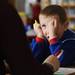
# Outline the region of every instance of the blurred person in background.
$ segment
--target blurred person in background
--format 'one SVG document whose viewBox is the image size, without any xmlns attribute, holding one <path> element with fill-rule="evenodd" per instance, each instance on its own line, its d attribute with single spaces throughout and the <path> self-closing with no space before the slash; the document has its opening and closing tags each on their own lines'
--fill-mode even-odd
<svg viewBox="0 0 75 75">
<path fill-rule="evenodd" d="M 4 75 L 6 73 L 5 71 L 5 67 L 8 67 L 10 70 L 10 74 L 15 75 L 31 75 L 29 74 L 34 75 L 53 75 L 53 73 L 59 69 L 60 64 L 57 58 L 53 55 L 48 57 L 43 63 L 44 64 L 38 64 L 33 57 L 31 53 L 31 51 L 28 45 L 27 36 L 26 38 L 24 27 L 22 21 L 14 7 L 8 3 L 8 0 L 0 0 L 0 36 L 1 34 L 0 39 L 0 75 Z"/>
</svg>

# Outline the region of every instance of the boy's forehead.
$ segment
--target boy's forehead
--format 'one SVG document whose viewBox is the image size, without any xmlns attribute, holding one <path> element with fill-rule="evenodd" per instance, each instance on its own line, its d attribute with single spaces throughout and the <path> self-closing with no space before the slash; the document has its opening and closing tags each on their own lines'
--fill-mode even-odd
<svg viewBox="0 0 75 75">
<path fill-rule="evenodd" d="M 41 17 L 41 19 L 50 18 L 59 18 L 59 16 L 57 15 L 51 15 L 47 16 L 47 15 L 40 14 L 39 16 L 39 20 Z"/>
<path fill-rule="evenodd" d="M 40 23 L 44 24 L 46 20 L 47 16 L 43 15 L 39 15 L 39 19 Z"/>
<path fill-rule="evenodd" d="M 39 18 L 45 18 L 43 19 L 47 18 L 47 16 L 42 14 L 41 15 L 40 13 Z"/>
<path fill-rule="evenodd" d="M 46 18 L 46 16 L 44 15 L 39 15 L 39 21 L 45 20 Z"/>
</svg>

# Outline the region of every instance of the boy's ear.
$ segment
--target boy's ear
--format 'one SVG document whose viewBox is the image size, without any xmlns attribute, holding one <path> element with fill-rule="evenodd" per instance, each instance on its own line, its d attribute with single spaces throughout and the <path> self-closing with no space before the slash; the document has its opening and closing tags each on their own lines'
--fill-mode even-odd
<svg viewBox="0 0 75 75">
<path fill-rule="evenodd" d="M 67 30 L 69 23 L 70 22 L 65 22 L 64 25 L 65 32 Z"/>
</svg>

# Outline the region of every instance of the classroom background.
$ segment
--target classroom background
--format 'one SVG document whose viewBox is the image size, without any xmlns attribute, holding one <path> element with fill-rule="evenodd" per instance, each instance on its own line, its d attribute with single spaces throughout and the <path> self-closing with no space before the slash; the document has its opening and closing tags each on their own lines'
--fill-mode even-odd
<svg viewBox="0 0 75 75">
<path fill-rule="evenodd" d="M 33 24 L 35 20 L 35 19 L 39 22 L 38 18 L 38 14 L 41 12 L 39 11 L 49 5 L 56 4 L 61 6 L 66 10 L 68 18 L 69 26 L 68 28 L 74 31 L 75 31 L 75 0 L 10 0 L 10 3 L 14 5 L 14 6 L 17 10 L 24 24 L 24 26 L 26 30 L 26 34 L 30 42 L 32 39 L 32 37 L 33 39 L 36 35 L 33 29 Z"/>
</svg>

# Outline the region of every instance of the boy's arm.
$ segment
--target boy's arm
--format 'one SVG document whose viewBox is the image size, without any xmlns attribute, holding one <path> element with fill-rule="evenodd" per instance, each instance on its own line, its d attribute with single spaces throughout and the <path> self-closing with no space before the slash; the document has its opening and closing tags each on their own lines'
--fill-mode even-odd
<svg viewBox="0 0 75 75">
<path fill-rule="evenodd" d="M 50 55 L 49 49 L 49 45 L 47 41 L 44 39 L 37 37 L 36 38 L 32 40 L 32 44 L 31 45 L 32 49 L 32 53 L 34 57 L 37 61 L 41 63 L 45 60 L 48 55 Z"/>
<path fill-rule="evenodd" d="M 43 34 L 42 30 L 39 23 L 35 20 L 35 23 L 33 24 L 34 30 L 36 34 L 36 38 L 32 40 L 32 45 L 31 43 L 32 51 L 33 55 L 36 60 L 41 63 L 42 63 L 47 56 L 48 56 L 49 52 L 48 53 L 49 47 L 50 46 L 46 44 Z"/>
<path fill-rule="evenodd" d="M 56 56 L 57 56 L 57 57 L 59 60 L 61 62 L 63 58 L 63 51 L 61 47 L 62 45 L 61 41 L 58 41 L 56 37 L 52 38 L 49 42 L 50 42 L 50 46 L 49 46 L 51 53 L 52 54 Z"/>
<path fill-rule="evenodd" d="M 46 29 L 47 35 L 46 36 L 50 44 L 49 49 L 50 47 L 51 54 L 56 55 L 54 56 L 58 56 L 57 57 L 60 61 L 60 63 L 63 57 L 61 56 L 63 56 L 63 52 L 61 48 L 62 43 L 60 43 L 62 42 L 57 40 L 59 39 L 58 36 L 60 36 L 55 33 L 57 33 L 56 29 L 58 24 L 56 19 L 58 19 L 54 16 L 52 17 L 48 17 L 47 22 L 47 31 Z"/>
</svg>

